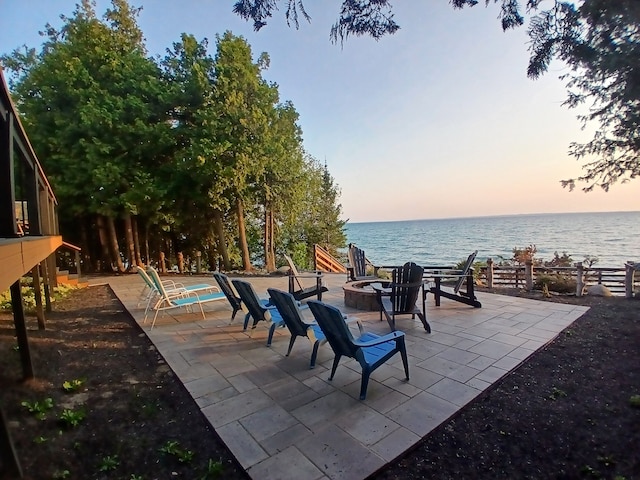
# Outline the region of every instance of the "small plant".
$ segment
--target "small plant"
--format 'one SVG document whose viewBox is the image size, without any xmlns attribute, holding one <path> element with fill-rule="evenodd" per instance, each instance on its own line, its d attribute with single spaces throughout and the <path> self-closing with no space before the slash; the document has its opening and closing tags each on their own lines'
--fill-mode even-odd
<svg viewBox="0 0 640 480">
<path fill-rule="evenodd" d="M 201 480 L 207 480 L 219 478 L 222 476 L 224 470 L 222 461 L 214 461 L 209 458 L 205 473 L 201 478 Z"/>
<path fill-rule="evenodd" d="M 600 477 L 600 473 L 598 471 L 591 467 L 587 465 L 586 465 L 581 469 L 581 473 L 582 473 L 589 476 L 596 477 Z"/>
<path fill-rule="evenodd" d="M 160 448 L 160 452 L 167 454 L 172 455 L 177 458 L 180 463 L 188 463 L 192 460 L 194 456 L 194 452 L 181 447 L 178 441 L 169 440 Z"/>
<path fill-rule="evenodd" d="M 119 465 L 120 463 L 117 455 L 109 455 L 102 458 L 101 462 L 98 468 L 100 472 L 106 472 L 115 470 Z"/>
<path fill-rule="evenodd" d="M 62 387 L 65 392 L 70 393 L 78 391 L 84 383 L 84 380 L 78 379 L 73 379 L 75 380 L 71 380 L 63 382 Z"/>
<path fill-rule="evenodd" d="M 71 473 L 69 472 L 71 471 L 64 469 L 66 470 L 57 470 L 53 473 L 52 478 L 55 480 L 60 480 L 70 478 Z"/>
<path fill-rule="evenodd" d="M 555 387 L 554 387 L 551 393 L 548 398 L 555 401 L 559 398 L 568 396 L 567 395 L 567 393 L 562 390 Z"/>
<path fill-rule="evenodd" d="M 46 419 L 46 412 L 53 408 L 54 404 L 52 398 L 48 397 L 42 401 L 37 401 L 31 402 L 25 401 L 21 402 L 21 406 L 27 408 L 29 412 L 35 415 L 37 419 L 42 420 Z"/>
<path fill-rule="evenodd" d="M 132 473 L 129 480 L 144 480 L 142 476 L 133 474 Z"/>
<path fill-rule="evenodd" d="M 597 456 L 597 461 L 601 464 L 607 467 L 610 467 L 616 464 L 612 457 L 608 456 Z"/>
<path fill-rule="evenodd" d="M 629 400 L 629 403 L 632 408 L 640 408 L 640 395 L 632 395 Z"/>
<path fill-rule="evenodd" d="M 76 427 L 85 419 L 86 415 L 85 411 L 80 409 L 76 410 L 68 409 L 64 409 L 60 415 L 59 420 L 67 427 Z"/>
</svg>

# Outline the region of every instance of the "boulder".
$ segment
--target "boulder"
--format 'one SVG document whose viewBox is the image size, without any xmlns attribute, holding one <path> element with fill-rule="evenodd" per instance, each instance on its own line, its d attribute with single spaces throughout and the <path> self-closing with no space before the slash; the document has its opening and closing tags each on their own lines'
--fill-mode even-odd
<svg viewBox="0 0 640 480">
<path fill-rule="evenodd" d="M 611 291 L 605 286 L 600 284 L 595 284 L 597 285 L 592 285 L 586 288 L 586 294 L 592 296 L 611 297 L 612 295 Z"/>
</svg>

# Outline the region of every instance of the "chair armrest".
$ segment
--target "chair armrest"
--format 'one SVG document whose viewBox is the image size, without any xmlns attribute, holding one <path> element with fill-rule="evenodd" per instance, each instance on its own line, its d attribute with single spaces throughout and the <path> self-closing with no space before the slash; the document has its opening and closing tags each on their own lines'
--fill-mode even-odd
<svg viewBox="0 0 640 480">
<path fill-rule="evenodd" d="M 399 331 L 395 331 L 390 333 L 376 339 L 368 341 L 361 341 L 355 340 L 354 345 L 361 347 L 368 347 L 377 345 L 404 337 L 405 336 L 404 332 Z"/>
<path fill-rule="evenodd" d="M 295 277 L 300 278 L 319 278 L 323 277 L 323 275 L 320 271 L 319 273 L 311 273 L 301 274 L 295 275 Z"/>
<path fill-rule="evenodd" d="M 388 285 L 388 287 L 383 286 L 382 283 L 372 283 L 368 286 L 370 286 L 378 293 L 387 295 L 391 293 L 391 289 Z M 389 284 L 389 281 L 385 283 Z"/>
</svg>

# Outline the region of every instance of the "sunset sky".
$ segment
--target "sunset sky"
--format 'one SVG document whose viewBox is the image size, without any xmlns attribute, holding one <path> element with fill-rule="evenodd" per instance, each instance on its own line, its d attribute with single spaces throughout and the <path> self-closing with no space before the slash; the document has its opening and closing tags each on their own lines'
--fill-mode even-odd
<svg viewBox="0 0 640 480">
<path fill-rule="evenodd" d="M 342 193 L 343 217 L 353 222 L 534 213 L 640 210 L 640 181 L 614 186 L 610 192 L 569 192 L 560 186 L 559 180 L 580 175 L 581 164 L 567 154 L 571 142 L 591 139 L 589 127 L 583 131 L 573 111 L 561 106 L 567 92 L 558 77 L 568 71 L 560 64 L 553 64 L 548 74 L 535 82 L 525 77 L 528 57 L 526 29 L 502 33 L 496 5 L 453 11 L 447 0 L 394 3 L 395 17 L 402 30 L 377 42 L 370 38 L 351 38 L 342 46 L 330 44 L 329 29 L 338 16 L 340 1 L 305 1 L 312 23 L 301 23 L 299 30 L 288 27 L 281 11 L 260 32 L 232 13 L 233 0 L 140 0 L 130 4 L 144 7 L 138 19 L 150 54 L 162 56 L 183 31 L 209 40 L 210 53 L 215 55 L 215 35 L 229 30 L 248 39 L 255 57 L 265 50 L 272 60 L 263 77 L 278 84 L 281 100 L 291 100 L 299 113 L 306 151 L 322 162 L 326 162 Z M 75 0 L 0 0 L 0 53 L 7 53 L 24 44 L 39 48 L 43 39 L 37 34 L 47 22 L 60 27 L 60 14 L 72 15 Z M 100 17 L 110 3 L 99 0 L 96 11 Z"/>
</svg>

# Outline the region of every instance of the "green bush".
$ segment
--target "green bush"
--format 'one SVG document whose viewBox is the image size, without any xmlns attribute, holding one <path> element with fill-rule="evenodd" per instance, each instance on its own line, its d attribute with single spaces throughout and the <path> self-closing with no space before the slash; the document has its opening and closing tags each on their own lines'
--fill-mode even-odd
<svg viewBox="0 0 640 480">
<path fill-rule="evenodd" d="M 541 290 L 545 287 L 550 291 L 567 294 L 576 292 L 576 280 L 569 275 L 557 274 L 548 274 L 537 274 L 535 281 L 535 288 Z"/>
<path fill-rule="evenodd" d="M 23 299 L 23 305 L 26 311 L 34 311 L 36 306 L 34 289 L 31 286 L 32 280 L 29 278 L 23 278 L 21 281 L 21 291 Z M 70 292 L 78 288 L 77 286 L 66 284 L 60 284 L 59 286 L 54 287 L 51 301 L 54 302 L 68 296 Z M 11 297 L 10 289 L 0 293 L 0 310 L 12 310 Z"/>
</svg>

